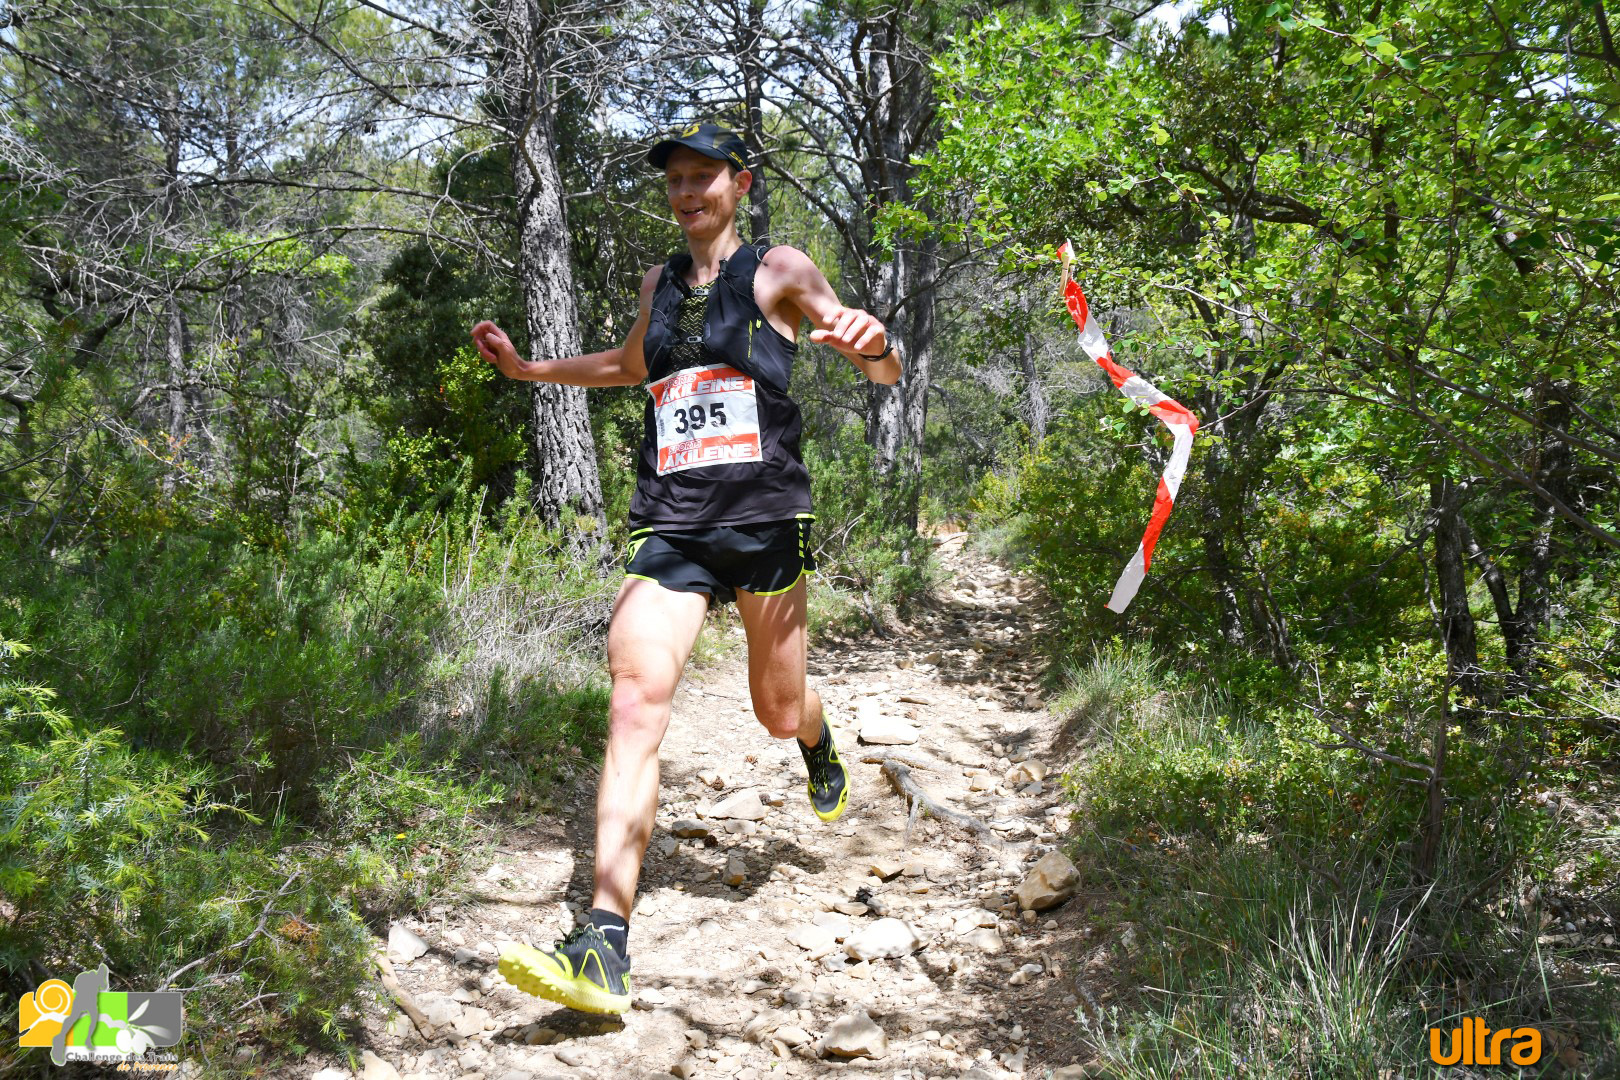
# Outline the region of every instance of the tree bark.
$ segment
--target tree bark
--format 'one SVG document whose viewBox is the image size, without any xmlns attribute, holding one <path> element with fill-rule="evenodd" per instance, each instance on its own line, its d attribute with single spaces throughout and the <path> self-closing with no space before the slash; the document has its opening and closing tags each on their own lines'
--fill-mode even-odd
<svg viewBox="0 0 1620 1080">
<path fill-rule="evenodd" d="M 1025 414 L 1031 433 L 1033 448 L 1038 449 L 1046 436 L 1049 419 L 1049 408 L 1040 374 L 1035 363 L 1035 339 L 1027 327 L 1032 324 L 1033 312 L 1030 304 L 1025 304 L 1025 328 L 1021 335 L 1019 361 L 1025 384 Z"/>
<path fill-rule="evenodd" d="M 1531 677 L 1542 636 L 1551 613 L 1551 573 L 1556 554 L 1555 539 L 1558 515 L 1551 502 L 1538 497 L 1536 528 L 1524 568 L 1520 576 L 1517 611 L 1511 627 L 1504 625 L 1508 663 L 1516 678 L 1523 682 Z M 1538 484 L 1568 505 L 1573 501 L 1568 480 L 1572 456 L 1569 444 L 1552 433 L 1569 429 L 1571 417 L 1567 391 L 1548 401 L 1545 385 L 1542 394 L 1543 403 L 1537 414 L 1544 426 L 1536 447 L 1533 474 Z"/>
<path fill-rule="evenodd" d="M 769 192 L 764 166 L 763 85 L 768 73 L 765 68 L 761 51 L 764 34 L 764 17 L 767 0 L 747 0 L 747 11 L 742 40 L 738 44 L 738 62 L 743 76 L 746 117 L 744 137 L 753 179 L 748 198 L 749 229 L 751 242 L 758 243 L 769 239 L 771 228 Z"/>
<path fill-rule="evenodd" d="M 891 259 L 877 267 L 877 314 L 886 321 L 893 341 L 903 350 L 902 377 L 893 387 L 874 384 L 868 390 L 868 440 L 874 448 L 878 470 L 902 494 L 904 519 L 912 529 L 916 528 L 921 484 L 922 449 L 935 329 L 938 241 L 931 234 L 911 246 L 897 242 Z M 863 87 L 867 95 L 865 124 L 873 153 L 863 168 L 869 214 L 890 201 L 910 202 L 914 155 L 931 123 L 932 111 L 919 100 L 929 94 L 925 70 L 901 23 L 903 12 L 896 7 L 870 19 L 866 25 Z M 865 256 L 869 259 L 876 255 L 869 246 Z"/>
<path fill-rule="evenodd" d="M 581 348 L 561 184 L 555 153 L 550 87 L 542 73 L 554 45 L 549 5 L 542 0 L 506 0 L 505 37 L 496 79 L 514 141 L 512 167 L 517 203 L 520 281 L 525 303 L 530 355 L 535 360 L 577 355 Z M 537 513 L 549 526 L 569 525 L 580 516 L 603 522 L 603 500 L 584 389 L 535 382 L 530 400 L 533 441 L 533 502 Z"/>
<path fill-rule="evenodd" d="M 1434 541 L 1434 564 L 1440 597 L 1440 626 L 1451 682 L 1464 697 L 1479 700 L 1483 691 L 1483 673 L 1479 665 L 1476 629 L 1469 605 L 1464 561 L 1465 547 L 1458 514 L 1463 493 L 1450 478 L 1437 477 L 1430 480 L 1430 501 Z"/>
<path fill-rule="evenodd" d="M 185 452 L 188 423 L 188 387 L 190 376 L 187 354 L 184 315 L 178 295 L 171 290 L 166 300 L 165 343 L 166 422 L 167 454 L 172 459 L 179 459 Z M 159 115 L 159 129 L 164 142 L 164 189 L 162 203 L 162 228 L 166 234 L 174 229 L 179 216 L 181 195 L 179 169 L 182 145 L 179 115 L 179 90 L 171 84 L 166 95 L 166 107 Z M 174 470 L 170 469 L 164 476 L 163 486 L 165 493 L 172 493 L 175 481 Z"/>
</svg>

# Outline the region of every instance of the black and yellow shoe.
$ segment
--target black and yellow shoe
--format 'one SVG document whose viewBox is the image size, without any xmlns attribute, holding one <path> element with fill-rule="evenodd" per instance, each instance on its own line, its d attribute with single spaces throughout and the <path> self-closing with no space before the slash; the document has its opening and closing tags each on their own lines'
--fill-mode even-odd
<svg viewBox="0 0 1620 1080">
<path fill-rule="evenodd" d="M 848 772 L 838 754 L 829 724 L 824 717 L 822 737 L 815 747 L 806 747 L 802 740 L 798 743 L 808 771 L 808 791 L 813 810 L 822 821 L 831 822 L 837 819 L 846 809 L 849 786 Z"/>
<path fill-rule="evenodd" d="M 597 927 L 587 924 L 577 928 L 550 950 L 517 944 L 500 955 L 498 970 L 504 979 L 526 993 L 582 1011 L 599 1014 L 623 1014 L 631 1006 L 630 961 L 616 951 Z"/>
</svg>

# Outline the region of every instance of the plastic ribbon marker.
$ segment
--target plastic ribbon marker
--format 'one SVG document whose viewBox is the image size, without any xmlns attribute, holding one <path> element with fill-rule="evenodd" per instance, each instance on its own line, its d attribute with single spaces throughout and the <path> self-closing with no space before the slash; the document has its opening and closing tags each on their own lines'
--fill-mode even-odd
<svg viewBox="0 0 1620 1080">
<path fill-rule="evenodd" d="M 1192 412 L 1163 393 L 1149 382 L 1115 362 L 1100 327 L 1092 317 L 1084 294 L 1070 271 L 1075 257 L 1072 245 L 1066 240 L 1058 250 L 1063 270 L 1063 297 L 1079 332 L 1079 345 L 1109 376 L 1112 382 L 1128 399 L 1144 407 L 1166 425 L 1173 437 L 1172 453 L 1159 481 L 1153 508 L 1141 542 L 1116 583 L 1107 608 L 1118 613 L 1126 610 L 1144 580 L 1157 540 L 1169 516 L 1186 470 L 1199 420 Z"/>
</svg>

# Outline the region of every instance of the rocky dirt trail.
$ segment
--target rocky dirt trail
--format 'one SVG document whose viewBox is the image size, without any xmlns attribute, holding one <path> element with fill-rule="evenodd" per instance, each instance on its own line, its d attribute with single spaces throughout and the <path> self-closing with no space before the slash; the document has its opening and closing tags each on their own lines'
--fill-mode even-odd
<svg viewBox="0 0 1620 1080">
<path fill-rule="evenodd" d="M 1074 1015 L 1109 954 L 1086 927 L 1085 899 L 1054 856 L 1069 815 L 1054 782 L 1064 763 L 1053 756 L 1060 723 L 1041 709 L 1032 641 L 1043 629 L 1034 586 L 966 549 L 963 534 L 937 538 L 948 581 L 936 605 L 890 636 L 816 645 L 811 652 L 811 682 L 822 693 L 854 782 L 848 812 L 832 826 L 817 821 L 807 804 L 802 763 L 793 745 L 772 740 L 751 716 L 741 654 L 687 674 L 664 747 L 662 800 L 630 931 L 635 1007 L 621 1019 L 586 1016 L 525 995 L 498 978 L 495 958 L 507 942 L 550 943 L 588 904 L 594 778 L 578 786 L 577 813 L 510 834 L 464 905 L 439 907 L 392 929 L 384 980 L 418 1017 L 389 1008 L 368 1017 L 362 1070 L 323 1069 L 317 1080 L 423 1078 L 474 1080 L 819 1077 L 852 1074 L 899 1078 L 1079 1077 L 1089 1056 Z M 886 754 L 931 798 L 988 826 L 985 832 L 925 816 L 908 824 L 908 803 L 879 763 Z"/>
</svg>

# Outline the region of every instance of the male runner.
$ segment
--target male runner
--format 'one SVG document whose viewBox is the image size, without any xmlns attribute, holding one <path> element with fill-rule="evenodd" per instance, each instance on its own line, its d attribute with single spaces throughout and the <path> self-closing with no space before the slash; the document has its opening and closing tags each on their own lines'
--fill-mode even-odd
<svg viewBox="0 0 1620 1080">
<path fill-rule="evenodd" d="M 744 145 L 734 133 L 703 122 L 653 146 L 647 160 L 665 173 L 669 204 L 689 249 L 644 274 L 638 317 L 622 347 L 595 354 L 534 362 L 520 359 L 506 334 L 488 320 L 471 331 L 482 356 L 512 378 L 585 386 L 631 385 L 646 380 L 649 396 L 631 515 L 631 554 L 609 629 L 610 728 L 598 795 L 594 895 L 588 921 L 548 950 L 518 946 L 501 956 L 500 971 L 511 983 L 532 994 L 589 1012 L 622 1013 L 630 1006 L 628 919 L 654 819 L 659 783 L 658 750 L 669 721 L 672 698 L 709 606 L 736 600 L 747 637 L 750 691 L 756 717 L 775 738 L 797 738 L 808 771 L 811 808 L 824 821 L 835 820 L 846 807 L 848 779 L 816 693 L 807 687 L 806 573 L 815 568 L 809 550 L 810 490 L 799 448 L 801 418 L 787 391 L 801 320 L 812 322 L 811 341 L 836 348 L 876 383 L 894 384 L 901 364 L 882 324 L 866 311 L 842 307 L 823 274 L 806 254 L 788 246 L 745 246 L 736 229 L 736 210 L 752 183 Z"/>
</svg>

